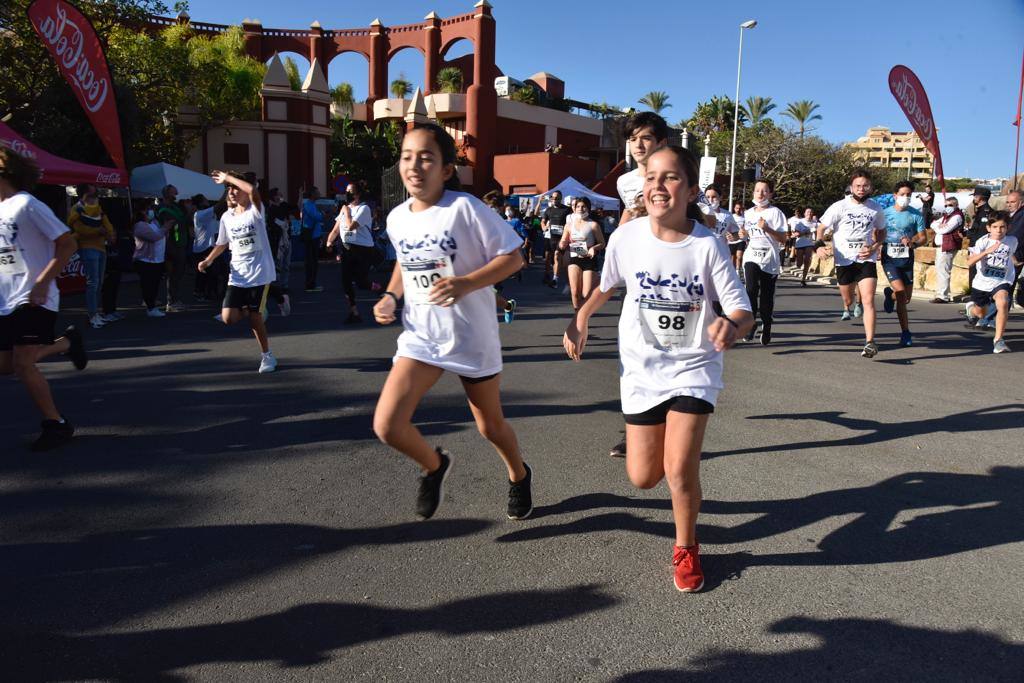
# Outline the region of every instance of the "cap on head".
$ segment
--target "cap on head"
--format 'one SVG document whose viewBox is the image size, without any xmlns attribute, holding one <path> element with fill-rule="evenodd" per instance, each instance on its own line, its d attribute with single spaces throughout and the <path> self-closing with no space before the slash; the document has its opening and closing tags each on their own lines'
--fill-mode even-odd
<svg viewBox="0 0 1024 683">
<path fill-rule="evenodd" d="M 973 194 L 975 196 L 980 196 L 987 200 L 991 198 L 991 190 L 987 188 L 980 186 L 975 186 Z"/>
</svg>

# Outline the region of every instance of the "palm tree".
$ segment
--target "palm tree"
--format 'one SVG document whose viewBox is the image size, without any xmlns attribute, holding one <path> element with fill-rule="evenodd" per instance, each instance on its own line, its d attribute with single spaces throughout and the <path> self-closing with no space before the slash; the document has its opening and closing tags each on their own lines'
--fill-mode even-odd
<svg viewBox="0 0 1024 683">
<path fill-rule="evenodd" d="M 331 96 L 332 102 L 346 117 L 351 116 L 355 102 L 352 84 L 345 82 L 341 82 L 331 89 Z"/>
<path fill-rule="evenodd" d="M 800 132 L 800 138 L 804 137 L 806 126 L 809 122 L 816 120 L 822 120 L 822 115 L 813 113 L 818 109 L 820 105 L 810 100 L 803 100 L 795 102 L 788 103 L 786 110 L 781 114 L 791 118 L 798 123 Z"/>
<path fill-rule="evenodd" d="M 771 97 L 752 96 L 747 98 L 745 105 L 740 108 L 749 120 L 752 127 L 757 127 L 763 120 L 767 119 L 769 112 L 778 106 L 771 101 Z"/>
<path fill-rule="evenodd" d="M 395 99 L 403 99 L 412 93 L 413 89 L 411 82 L 406 79 L 404 73 L 390 83 L 390 92 Z"/>
<path fill-rule="evenodd" d="M 436 77 L 436 85 L 441 93 L 460 93 L 463 91 L 464 83 L 462 70 L 456 67 L 446 67 L 439 70 Z"/>
<path fill-rule="evenodd" d="M 668 104 L 669 95 L 663 91 L 651 91 L 638 100 L 639 103 L 649 107 L 653 112 L 660 114 L 663 110 L 672 106 L 671 104 Z"/>
</svg>

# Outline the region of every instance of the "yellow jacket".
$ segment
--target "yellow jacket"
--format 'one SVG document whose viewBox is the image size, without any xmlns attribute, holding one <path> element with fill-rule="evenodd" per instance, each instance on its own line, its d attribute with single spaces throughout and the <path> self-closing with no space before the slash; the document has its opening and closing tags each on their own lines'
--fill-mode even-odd
<svg viewBox="0 0 1024 683">
<path fill-rule="evenodd" d="M 87 205 L 80 202 L 75 204 L 70 213 L 67 222 L 77 239 L 80 249 L 92 249 L 100 251 L 106 251 L 106 241 L 115 241 L 115 231 L 99 204 Z"/>
</svg>

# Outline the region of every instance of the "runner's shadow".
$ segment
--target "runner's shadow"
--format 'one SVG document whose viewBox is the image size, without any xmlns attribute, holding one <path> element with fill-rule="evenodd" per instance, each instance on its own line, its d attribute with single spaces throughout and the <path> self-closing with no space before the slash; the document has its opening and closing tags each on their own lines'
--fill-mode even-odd
<svg viewBox="0 0 1024 683">
<path fill-rule="evenodd" d="M 333 660 L 335 650 L 412 634 L 435 634 L 442 639 L 478 633 L 500 633 L 569 620 L 614 606 L 618 601 L 594 585 L 581 585 L 568 588 L 498 593 L 437 604 L 431 607 L 404 609 L 361 603 L 316 603 L 299 605 L 276 613 L 245 620 L 129 633 L 114 633 L 84 636 L 55 633 L 9 632 L 0 641 L 0 658 L 8 675 L 27 680 L 182 680 L 174 671 L 187 667 L 212 663 L 267 662 L 282 668 L 306 667 Z"/>
<path fill-rule="evenodd" d="M 1024 424 L 1024 404 L 1014 403 L 978 409 L 941 417 L 890 423 L 885 423 L 875 420 L 850 417 L 839 411 L 826 411 L 796 415 L 788 413 L 770 415 L 748 416 L 749 420 L 807 420 L 835 425 L 863 433 L 848 437 L 829 441 L 817 440 L 774 445 L 755 446 L 718 452 L 706 452 L 701 455 L 703 459 L 732 455 L 763 453 L 776 453 L 780 451 L 795 451 L 843 446 L 862 446 L 927 434 L 983 432 L 1018 429 Z"/>
<path fill-rule="evenodd" d="M 572 497 L 551 505 L 535 507 L 531 517 L 532 519 L 604 508 L 622 508 L 671 510 L 671 501 L 666 499 L 636 498 L 601 492 L 585 494 Z"/>
<path fill-rule="evenodd" d="M 469 536 L 489 528 L 493 522 L 482 520 L 439 520 L 367 528 L 341 529 L 299 524 L 263 524 L 143 529 L 90 535 L 75 541 L 0 545 L 0 583 L 19 588 L 0 596 L 0 613 L 4 615 L 4 628 L 22 630 L 58 623 L 75 630 L 97 628 L 216 591 L 276 571 L 355 548 L 410 544 Z"/>
<path fill-rule="evenodd" d="M 617 678 L 618 683 L 645 683 L 653 681 L 792 681 L 877 680 L 908 681 L 1019 680 L 1024 667 L 1024 646 L 1004 639 L 997 634 L 975 630 L 944 631 L 898 624 L 888 620 L 852 618 L 831 620 L 796 616 L 780 620 L 769 626 L 768 633 L 784 636 L 801 636 L 793 645 L 799 648 L 776 652 L 760 652 L 714 648 L 690 660 L 676 670 L 666 669 L 639 671 Z M 816 641 L 816 645 L 806 645 L 808 640 Z"/>
</svg>

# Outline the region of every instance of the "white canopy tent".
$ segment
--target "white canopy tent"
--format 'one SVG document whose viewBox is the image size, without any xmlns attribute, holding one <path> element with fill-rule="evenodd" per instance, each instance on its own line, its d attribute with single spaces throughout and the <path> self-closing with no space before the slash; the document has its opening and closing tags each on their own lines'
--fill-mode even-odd
<svg viewBox="0 0 1024 683">
<path fill-rule="evenodd" d="M 618 211 L 620 207 L 619 198 L 600 194 L 591 190 L 574 178 L 570 176 L 551 189 L 534 197 L 534 203 L 544 199 L 555 191 L 561 192 L 563 198 L 570 198 L 587 197 L 591 202 L 593 208 L 600 208 L 606 210 Z"/>
<path fill-rule="evenodd" d="M 130 188 L 133 196 L 144 196 L 159 197 L 163 188 L 168 185 L 173 185 L 178 191 L 178 197 L 182 199 L 198 194 L 202 194 L 212 201 L 217 201 L 223 196 L 224 188 L 213 181 L 209 176 L 183 168 L 161 162 L 132 169 L 130 179 Z"/>
</svg>

